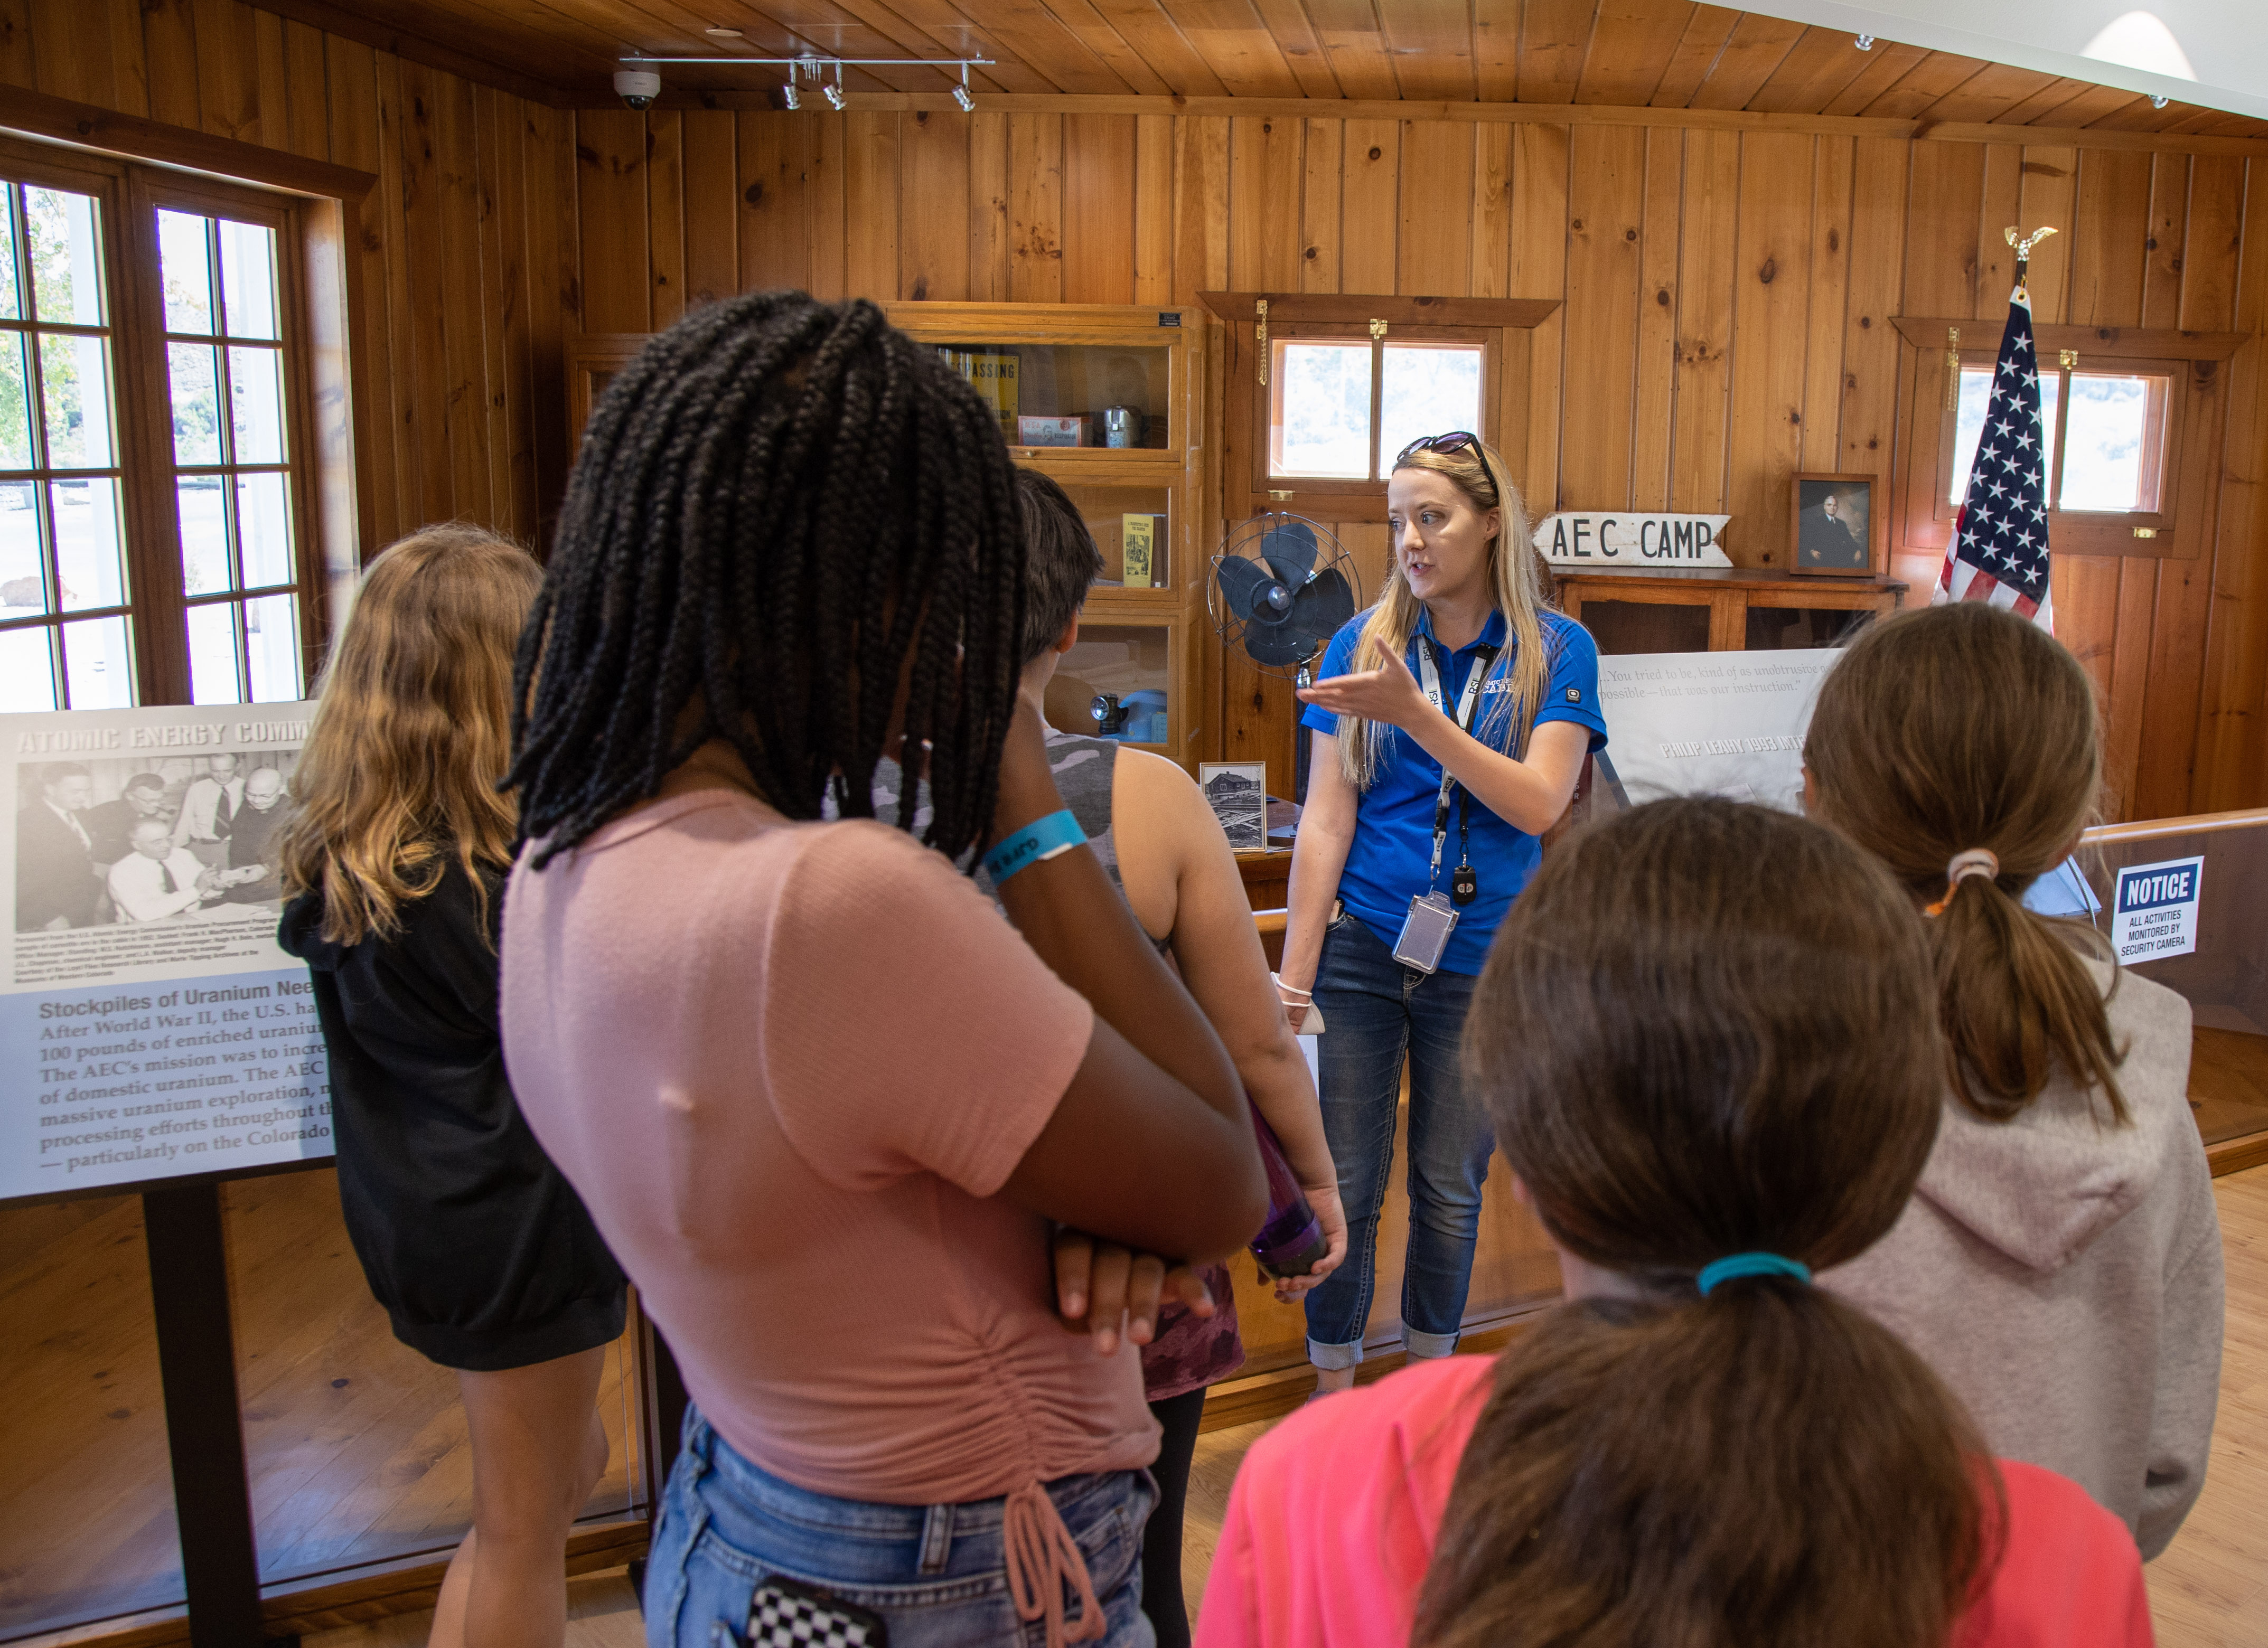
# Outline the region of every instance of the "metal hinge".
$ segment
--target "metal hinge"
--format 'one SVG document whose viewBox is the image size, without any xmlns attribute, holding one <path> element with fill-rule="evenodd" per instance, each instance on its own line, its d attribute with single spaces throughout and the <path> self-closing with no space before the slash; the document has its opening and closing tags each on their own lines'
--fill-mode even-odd
<svg viewBox="0 0 2268 1648">
<path fill-rule="evenodd" d="M 2066 370 L 2075 369 L 2079 364 L 2079 351 L 2067 349 L 2058 351 L 2059 365 Z"/>
<path fill-rule="evenodd" d="M 1255 335 L 1258 350 L 1257 382 L 1263 387 L 1267 386 L 1269 359 L 1267 315 L 1269 305 L 1265 298 L 1256 299 Z"/>
<path fill-rule="evenodd" d="M 1374 340 L 1383 340 L 1388 335 L 1388 322 L 1380 319 L 1372 319 L 1369 323 L 1371 337 Z"/>
<path fill-rule="evenodd" d="M 2155 528 L 2136 526 L 2132 529 L 2133 538 L 2142 540 L 2153 540 L 2158 535 Z"/>
<path fill-rule="evenodd" d="M 1945 408 L 1948 412 L 1958 408 L 1960 365 L 1959 356 L 1960 329 L 1950 326 L 1948 329 L 1948 342 L 1946 359 L 1947 380 Z"/>
</svg>

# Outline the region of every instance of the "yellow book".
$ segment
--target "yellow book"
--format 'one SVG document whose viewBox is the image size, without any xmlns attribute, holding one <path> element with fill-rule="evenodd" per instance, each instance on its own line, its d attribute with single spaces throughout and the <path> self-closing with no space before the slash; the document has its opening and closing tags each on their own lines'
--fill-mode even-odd
<svg viewBox="0 0 2268 1648">
<path fill-rule="evenodd" d="M 1128 513 L 1122 517 L 1123 583 L 1126 588 L 1148 588 L 1153 585 L 1152 570 L 1156 516 L 1150 513 Z"/>
</svg>

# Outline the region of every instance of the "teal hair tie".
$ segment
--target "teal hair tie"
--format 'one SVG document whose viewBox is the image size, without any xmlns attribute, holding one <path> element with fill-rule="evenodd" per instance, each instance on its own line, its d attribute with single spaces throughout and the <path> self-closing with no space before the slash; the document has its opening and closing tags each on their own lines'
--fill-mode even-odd
<svg viewBox="0 0 2268 1648">
<path fill-rule="evenodd" d="M 1721 1282 L 1740 1277 L 1776 1275 L 1786 1275 L 1808 1284 L 1813 1279 L 1809 1267 L 1795 1260 L 1768 1252 L 1752 1252 L 1728 1255 L 1702 1269 L 1696 1280 L 1700 1293 L 1705 1297 Z"/>
</svg>

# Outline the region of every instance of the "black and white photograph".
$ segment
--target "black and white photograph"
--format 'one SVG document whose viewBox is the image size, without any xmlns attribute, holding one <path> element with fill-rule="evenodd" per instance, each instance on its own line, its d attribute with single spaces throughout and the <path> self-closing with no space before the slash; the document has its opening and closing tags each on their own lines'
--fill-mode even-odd
<svg viewBox="0 0 2268 1648">
<path fill-rule="evenodd" d="M 1235 852 L 1257 852 L 1266 850 L 1266 764 L 1256 763 L 1199 763 L 1199 785 Z"/>
<path fill-rule="evenodd" d="M 1874 476 L 1805 473 L 1793 476 L 1791 570 L 1808 573 L 1867 574 L 1874 570 L 1871 540 Z"/>
<path fill-rule="evenodd" d="M 296 750 L 26 761 L 18 769 L 15 925 L 19 933 L 171 921 L 213 920 L 261 907 L 270 913 L 281 909 L 280 835 L 292 811 L 288 782 Z"/>
</svg>

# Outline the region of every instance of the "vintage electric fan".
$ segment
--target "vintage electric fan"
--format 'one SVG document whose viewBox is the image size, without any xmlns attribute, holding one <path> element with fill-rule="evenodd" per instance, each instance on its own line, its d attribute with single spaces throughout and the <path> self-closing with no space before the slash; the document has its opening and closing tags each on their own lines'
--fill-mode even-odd
<svg viewBox="0 0 2268 1648">
<path fill-rule="evenodd" d="M 1224 640 L 1236 644 L 1263 670 L 1307 687 L 1312 680 L 1310 669 L 1338 629 L 1362 607 L 1359 578 L 1352 558 L 1326 526 L 1288 512 L 1266 511 L 1231 529 L 1214 558 L 1207 592 L 1209 613 Z M 1298 739 L 1297 798 L 1305 800 L 1307 739 Z"/>
</svg>

